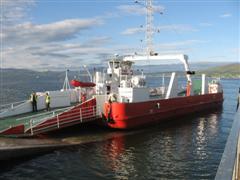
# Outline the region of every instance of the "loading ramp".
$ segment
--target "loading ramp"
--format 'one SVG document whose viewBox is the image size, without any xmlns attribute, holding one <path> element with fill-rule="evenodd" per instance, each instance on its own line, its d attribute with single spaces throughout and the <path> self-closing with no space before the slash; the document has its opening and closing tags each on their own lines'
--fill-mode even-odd
<svg viewBox="0 0 240 180">
<path fill-rule="evenodd" d="M 24 115 L 13 117 L 7 118 L 0 121 L 0 135 L 5 136 L 14 136 L 18 137 L 27 136 L 32 136 L 60 129 L 78 124 L 94 121 L 100 118 L 101 113 L 99 108 L 97 107 L 95 97 L 80 104 L 66 108 L 58 109 L 48 112 L 41 112 L 34 115 Z"/>
</svg>

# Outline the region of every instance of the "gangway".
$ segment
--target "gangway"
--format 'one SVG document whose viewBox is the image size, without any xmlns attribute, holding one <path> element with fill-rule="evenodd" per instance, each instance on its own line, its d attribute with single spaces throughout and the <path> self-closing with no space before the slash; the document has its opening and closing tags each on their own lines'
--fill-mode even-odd
<svg viewBox="0 0 240 180">
<path fill-rule="evenodd" d="M 19 137 L 24 136 L 31 136 L 52 131 L 66 127 L 71 126 L 78 124 L 87 122 L 94 121 L 100 118 L 101 113 L 99 108 L 97 107 L 95 97 L 80 104 L 73 106 L 65 108 L 58 109 L 48 112 L 39 113 L 35 115 L 30 115 L 19 117 L 13 117 L 6 119 L 0 121 L 0 135 L 5 136 L 15 136 Z"/>
</svg>

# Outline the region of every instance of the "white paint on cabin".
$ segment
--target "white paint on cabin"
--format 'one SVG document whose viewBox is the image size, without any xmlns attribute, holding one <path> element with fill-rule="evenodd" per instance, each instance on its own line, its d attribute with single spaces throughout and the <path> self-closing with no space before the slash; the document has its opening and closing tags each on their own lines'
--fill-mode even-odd
<svg viewBox="0 0 240 180">
<path fill-rule="evenodd" d="M 139 102 L 148 101 L 149 99 L 149 91 L 147 87 L 141 87 L 133 88 L 135 87 L 121 88 L 121 87 L 117 90 L 119 91 L 118 95 L 119 93 L 120 102 Z"/>
</svg>

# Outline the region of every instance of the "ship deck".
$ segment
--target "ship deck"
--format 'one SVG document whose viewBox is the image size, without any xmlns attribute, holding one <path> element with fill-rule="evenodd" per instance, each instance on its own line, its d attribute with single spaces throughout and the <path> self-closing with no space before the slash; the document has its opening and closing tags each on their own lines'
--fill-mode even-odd
<svg viewBox="0 0 240 180">
<path fill-rule="evenodd" d="M 21 114 L 19 115 L 2 118 L 0 118 L 0 132 L 10 127 L 16 126 L 19 125 L 24 124 L 26 128 L 28 128 L 30 127 L 30 123 L 31 119 L 34 119 L 34 121 L 38 121 L 39 122 L 43 119 L 51 117 L 54 115 L 64 112 L 67 109 L 73 106 L 69 106 L 68 108 L 64 108 L 58 109 L 60 108 L 54 109 L 50 110 L 52 111 L 41 110 L 36 112 L 32 112 Z"/>
<path fill-rule="evenodd" d="M 19 137 L 22 136 L 32 136 L 43 133 L 70 126 L 91 121 L 94 121 L 99 118 L 98 110 L 96 104 L 96 99 L 92 98 L 84 102 L 76 104 L 73 104 L 70 106 L 62 108 L 56 108 L 49 111 L 45 111 L 31 112 L 15 116 L 8 117 L 0 119 L 0 135 L 5 136 L 9 136 L 15 135 Z"/>
</svg>

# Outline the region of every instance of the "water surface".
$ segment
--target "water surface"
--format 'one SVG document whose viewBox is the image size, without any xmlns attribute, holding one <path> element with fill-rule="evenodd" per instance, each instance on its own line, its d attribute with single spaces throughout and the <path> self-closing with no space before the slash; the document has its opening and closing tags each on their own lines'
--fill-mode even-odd
<svg viewBox="0 0 240 180">
<path fill-rule="evenodd" d="M 56 151 L 52 153 L 33 158 L 33 159 L 19 163 L 8 169 L 1 172 L 0 178 L 5 180 L 10 179 L 93 179 L 188 179 L 214 179 L 232 123 L 236 107 L 236 100 L 238 89 L 240 86 L 239 80 L 222 80 L 224 91 L 224 103 L 222 109 L 206 113 L 200 113 L 190 117 L 178 118 L 173 122 L 161 124 L 132 131 L 119 131 L 115 132 L 107 130 L 95 130 L 91 127 L 88 133 L 98 137 L 97 141 L 84 144 L 74 148 Z M 81 139 L 77 137 L 73 140 L 77 141 Z"/>
</svg>

